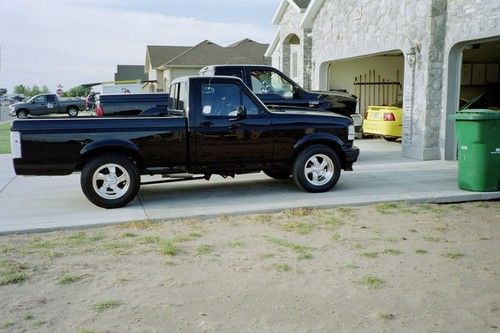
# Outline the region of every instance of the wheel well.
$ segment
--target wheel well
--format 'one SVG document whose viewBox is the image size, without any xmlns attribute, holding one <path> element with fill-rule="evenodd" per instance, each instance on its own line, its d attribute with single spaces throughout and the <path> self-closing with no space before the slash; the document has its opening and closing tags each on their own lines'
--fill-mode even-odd
<svg viewBox="0 0 500 333">
<path fill-rule="evenodd" d="M 67 111 L 70 109 L 75 109 L 79 110 L 79 108 L 75 105 L 71 105 L 67 107 L 66 110 Z"/>
<path fill-rule="evenodd" d="M 81 171 L 84 165 L 90 160 L 99 155 L 104 154 L 115 153 L 122 154 L 132 159 L 136 164 L 139 170 L 142 171 L 144 167 L 144 163 L 142 158 L 139 153 L 127 148 L 123 147 L 111 147 L 103 147 L 90 151 L 85 154 L 81 156 L 80 162 L 76 165 L 75 170 Z"/>
<path fill-rule="evenodd" d="M 28 109 L 22 108 L 17 110 L 16 111 L 16 115 L 21 111 L 25 111 L 28 115 L 30 113 Z"/>
<path fill-rule="evenodd" d="M 344 167 L 344 157 L 343 152 L 340 145 L 337 142 L 328 140 L 312 140 L 314 141 L 309 141 L 303 144 L 296 149 L 292 158 L 292 162 L 296 160 L 297 155 L 305 149 L 313 145 L 324 145 L 334 150 L 334 151 L 337 155 L 341 163 L 342 167 Z"/>
</svg>

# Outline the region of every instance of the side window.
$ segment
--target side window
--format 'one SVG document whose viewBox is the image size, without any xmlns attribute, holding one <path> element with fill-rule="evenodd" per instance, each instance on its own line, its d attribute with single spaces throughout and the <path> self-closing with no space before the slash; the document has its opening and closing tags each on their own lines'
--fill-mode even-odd
<svg viewBox="0 0 500 333">
<path fill-rule="evenodd" d="M 47 95 L 47 102 L 50 103 L 55 103 L 56 101 L 56 99 L 54 95 Z"/>
<path fill-rule="evenodd" d="M 186 94 L 186 83 L 182 82 L 180 82 L 178 88 L 178 102 L 177 109 L 181 110 L 185 110 Z"/>
<path fill-rule="evenodd" d="M 36 103 L 45 103 L 46 101 L 46 96 L 39 96 L 35 98 L 34 101 Z"/>
<path fill-rule="evenodd" d="M 205 116 L 225 117 L 235 115 L 238 107 L 241 106 L 241 94 L 240 88 L 238 85 L 230 83 L 215 83 L 211 84 L 207 83 L 203 83 L 201 87 L 201 100 L 202 114 Z"/>
<path fill-rule="evenodd" d="M 177 109 L 178 99 L 178 85 L 180 84 L 173 84 L 170 86 L 169 101 L 169 108 L 173 109 Z"/>
<path fill-rule="evenodd" d="M 244 106 L 246 111 L 247 115 L 257 115 L 261 113 L 261 108 L 244 92 L 242 92 L 242 106 Z"/>
<path fill-rule="evenodd" d="M 251 70 L 252 89 L 255 94 L 270 94 L 279 95 L 284 98 L 289 99 L 293 98 L 293 89 L 292 84 L 283 77 L 277 73 L 273 71 L 265 70 Z"/>
</svg>

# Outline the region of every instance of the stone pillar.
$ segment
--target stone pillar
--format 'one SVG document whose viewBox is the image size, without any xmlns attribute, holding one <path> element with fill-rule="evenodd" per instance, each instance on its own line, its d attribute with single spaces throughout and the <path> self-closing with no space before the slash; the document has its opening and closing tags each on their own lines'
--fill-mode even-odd
<svg viewBox="0 0 500 333">
<path fill-rule="evenodd" d="M 303 87 L 308 90 L 311 89 L 312 65 L 312 29 L 303 29 L 303 37 L 301 41 L 303 58 L 302 63 Z"/>
<path fill-rule="evenodd" d="M 406 54 L 405 77 L 404 117 L 403 124 L 404 134 L 402 156 L 419 160 L 432 160 L 441 158 L 439 142 L 442 108 L 444 53 L 444 43 L 446 35 L 446 16 L 447 0 L 432 0 L 430 11 L 426 28 L 429 38 L 428 42 L 424 45 L 413 45 Z"/>
</svg>

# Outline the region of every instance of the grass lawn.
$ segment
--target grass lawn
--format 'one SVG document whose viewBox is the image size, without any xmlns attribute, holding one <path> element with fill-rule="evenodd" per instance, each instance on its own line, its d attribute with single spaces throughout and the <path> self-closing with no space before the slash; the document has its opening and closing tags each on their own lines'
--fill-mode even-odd
<svg viewBox="0 0 500 333">
<path fill-rule="evenodd" d="M 11 152 L 10 145 L 10 128 L 11 122 L 7 122 L 7 123 L 0 124 L 0 154 L 4 154 L 9 153 Z"/>
<path fill-rule="evenodd" d="M 166 331 L 238 332 L 242 331 L 319 332 L 404 332 L 493 332 L 500 324 L 500 241 L 500 201 L 444 205 L 426 204 L 383 203 L 369 206 L 328 209 L 294 209 L 268 214 L 160 221 L 141 221 L 91 229 L 0 236 L 0 332 L 22 332 L 35 330 L 49 332 L 87 332 Z"/>
</svg>

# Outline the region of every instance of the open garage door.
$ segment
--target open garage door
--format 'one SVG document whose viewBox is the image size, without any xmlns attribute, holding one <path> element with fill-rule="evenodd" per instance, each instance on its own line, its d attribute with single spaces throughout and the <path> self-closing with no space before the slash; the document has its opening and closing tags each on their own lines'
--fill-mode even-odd
<svg viewBox="0 0 500 333">
<path fill-rule="evenodd" d="M 357 96 L 359 112 L 364 117 L 363 130 L 364 134 L 375 137 L 382 137 L 389 141 L 396 141 L 402 137 L 402 126 L 403 110 L 402 106 L 404 74 L 404 57 L 401 51 L 391 51 L 383 54 L 345 60 L 333 61 L 328 65 L 327 82 L 329 90 L 345 90 Z"/>
<path fill-rule="evenodd" d="M 449 116 L 457 112 L 457 110 L 479 108 L 485 109 L 500 110 L 500 35 L 496 38 L 491 38 L 487 40 L 471 41 L 462 43 L 455 45 L 450 54 L 449 65 L 449 69 L 450 73 L 448 82 L 447 111 L 447 126 L 445 144 L 445 159 L 452 160 L 457 158 L 457 148 L 456 139 L 454 135 L 454 122 L 449 120 Z"/>
</svg>

